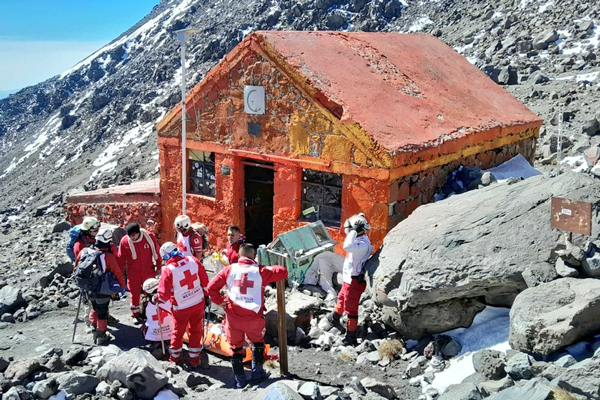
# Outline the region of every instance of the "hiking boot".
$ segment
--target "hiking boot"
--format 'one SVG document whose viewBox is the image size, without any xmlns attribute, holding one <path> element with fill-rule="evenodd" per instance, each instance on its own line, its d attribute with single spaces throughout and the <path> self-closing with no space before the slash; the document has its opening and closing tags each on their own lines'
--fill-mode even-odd
<svg viewBox="0 0 600 400">
<path fill-rule="evenodd" d="M 94 336 L 94 343 L 97 345 L 101 346 L 106 344 L 111 341 L 111 336 L 105 331 L 95 331 Z"/>
<path fill-rule="evenodd" d="M 342 342 L 344 345 L 349 346 L 356 346 L 357 344 L 357 331 L 347 331 L 345 337 Z"/>
<path fill-rule="evenodd" d="M 108 323 L 112 325 L 119 323 L 119 319 L 118 319 L 111 314 L 109 314 L 108 317 Z"/>
<path fill-rule="evenodd" d="M 263 366 L 264 362 L 264 345 L 262 346 L 257 346 L 253 347 L 252 352 L 252 371 L 251 375 L 253 384 L 257 384 L 268 378 L 268 375 Z"/>
<path fill-rule="evenodd" d="M 180 364 L 181 360 L 181 357 L 177 357 L 169 356 L 169 362 L 176 364 Z"/>
<path fill-rule="evenodd" d="M 341 322 L 341 315 L 337 313 L 334 311 L 330 312 L 326 317 L 328 321 L 332 326 L 336 328 L 341 332 L 343 333 L 345 330 Z"/>
<path fill-rule="evenodd" d="M 241 354 L 234 353 L 231 358 L 232 368 L 234 373 L 235 389 L 241 389 L 247 386 L 248 382 L 246 378 L 244 369 L 243 364 L 243 355 Z"/>
</svg>

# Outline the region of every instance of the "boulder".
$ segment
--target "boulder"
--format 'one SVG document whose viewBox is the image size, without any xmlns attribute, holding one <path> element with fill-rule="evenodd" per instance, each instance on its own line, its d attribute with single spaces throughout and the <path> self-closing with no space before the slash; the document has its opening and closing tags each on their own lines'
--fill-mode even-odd
<svg viewBox="0 0 600 400">
<path fill-rule="evenodd" d="M 59 383 L 59 389 L 64 391 L 70 395 L 78 395 L 86 393 L 92 393 L 100 382 L 100 379 L 92 375 L 85 374 L 77 371 L 70 371 L 68 372 L 62 372 L 52 376 Z"/>
<path fill-rule="evenodd" d="M 280 382 L 276 382 L 268 386 L 264 391 L 264 396 L 260 398 L 264 400 L 300 400 L 304 399 L 297 393 L 285 384 Z"/>
<path fill-rule="evenodd" d="M 41 399 L 47 399 L 58 391 L 58 382 L 53 378 L 49 378 L 44 380 L 36 382 L 33 387 L 32 391 L 35 397 Z"/>
<path fill-rule="evenodd" d="M 67 231 L 71 228 L 71 224 L 69 222 L 65 221 L 62 221 L 54 225 L 52 232 L 53 233 L 58 233 L 62 232 Z"/>
<path fill-rule="evenodd" d="M 527 354 L 519 352 L 518 353 L 509 358 L 504 367 L 507 374 L 512 378 L 516 380 L 526 379 L 530 379 L 533 375 L 533 358 Z"/>
<path fill-rule="evenodd" d="M 486 378 L 492 380 L 497 380 L 506 376 L 506 373 L 504 369 L 506 361 L 506 357 L 503 352 L 489 349 L 484 349 L 477 352 L 473 355 L 473 365 L 476 372 L 477 372 Z"/>
<path fill-rule="evenodd" d="M 549 250 L 559 243 L 560 233 L 551 228 L 549 221 L 550 200 L 555 196 L 596 203 L 600 187 L 599 180 L 585 175 L 568 172 L 555 177 L 535 176 L 511 185 L 499 184 L 453 196 L 442 201 L 421 206 L 389 232 L 384 239 L 382 249 L 367 261 L 369 291 L 374 300 L 383 305 L 386 324 L 400 332 L 408 339 L 417 339 L 424 336 L 470 325 L 474 317 L 485 305 L 510 306 L 516 295 L 528 287 L 522 275 L 526 268 L 541 261 L 550 261 Z M 595 241 L 600 229 L 600 221 L 594 218 L 592 222 Z"/>
<path fill-rule="evenodd" d="M 523 278 L 528 287 L 534 287 L 539 285 L 543 283 L 551 282 L 559 277 L 555 267 L 551 264 L 546 262 L 534 262 L 525 269 L 522 275 Z"/>
<path fill-rule="evenodd" d="M 520 386 L 513 386 L 488 397 L 487 400 L 513 400 L 517 399 L 540 400 L 552 399 L 552 386 L 548 380 L 544 378 L 535 378 Z"/>
<path fill-rule="evenodd" d="M 554 30 L 550 29 L 545 31 L 534 37 L 533 42 L 533 48 L 537 50 L 543 50 L 547 49 L 549 44 L 559 39 L 558 33 Z"/>
<path fill-rule="evenodd" d="M 591 358 L 578 363 L 566 369 L 553 381 L 561 388 L 569 392 L 583 396 L 588 399 L 600 400 L 600 353 Z"/>
<path fill-rule="evenodd" d="M 27 304 L 22 295 L 21 289 L 16 287 L 10 286 L 5 286 L 0 289 L 0 315 L 7 313 L 12 313 L 19 309 L 19 308 L 27 306 Z"/>
<path fill-rule="evenodd" d="M 509 341 L 512 348 L 518 350 L 544 355 L 548 355 L 562 348 L 600 331 L 600 320 L 597 316 L 600 312 L 600 280 L 590 279 L 563 278 L 558 280 L 525 290 L 516 299 L 510 312 L 510 322 Z"/>
<path fill-rule="evenodd" d="M 600 277 L 600 252 L 594 251 L 593 255 L 585 259 L 582 263 L 582 267 L 583 271 L 586 276 L 595 278 Z"/>
<path fill-rule="evenodd" d="M 489 381 L 482 382 L 477 384 L 477 388 L 483 396 L 487 397 L 513 386 L 514 386 L 514 382 L 512 378 L 508 375 L 503 378 L 499 380 Z"/>
<path fill-rule="evenodd" d="M 19 359 L 14 361 L 9 364 L 4 374 L 5 379 L 16 383 L 20 382 L 26 378 L 32 373 L 43 368 L 38 359 L 30 358 L 26 358 L 24 359 Z"/>
<path fill-rule="evenodd" d="M 442 395 L 438 397 L 438 400 L 479 400 L 483 399 L 483 397 L 474 383 L 463 383 L 459 384 L 450 385 L 446 391 Z"/>
<path fill-rule="evenodd" d="M 360 381 L 362 385 L 366 390 L 370 392 L 374 392 L 387 399 L 393 399 L 398 398 L 393 388 L 389 385 L 378 381 L 370 377 L 366 377 Z"/>
<path fill-rule="evenodd" d="M 138 348 L 134 348 L 117 356 L 109 361 L 100 368 L 97 373 L 98 378 L 111 381 L 118 380 L 139 397 L 144 399 L 153 398 L 160 389 L 167 384 L 168 380 L 166 372 L 158 361 L 148 352 Z"/>
</svg>

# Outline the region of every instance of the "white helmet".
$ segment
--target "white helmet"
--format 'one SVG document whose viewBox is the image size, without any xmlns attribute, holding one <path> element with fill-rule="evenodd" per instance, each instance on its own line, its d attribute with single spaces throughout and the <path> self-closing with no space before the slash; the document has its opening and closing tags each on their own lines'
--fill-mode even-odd
<svg viewBox="0 0 600 400">
<path fill-rule="evenodd" d="M 96 236 L 96 241 L 99 242 L 107 244 L 112 242 L 113 238 L 113 230 L 108 228 L 107 228 L 100 230 Z"/>
<path fill-rule="evenodd" d="M 81 226 L 81 230 L 87 231 L 92 230 L 97 230 L 100 228 L 100 224 L 96 217 L 88 216 L 83 219 Z"/>
<path fill-rule="evenodd" d="M 359 234 L 363 233 L 367 230 L 372 229 L 366 218 L 363 212 L 352 216 L 345 221 L 344 226 L 345 230 L 355 230 Z"/>
<path fill-rule="evenodd" d="M 176 229 L 180 230 L 182 229 L 186 230 L 190 228 L 191 226 L 191 219 L 186 215 L 181 215 L 177 217 L 176 218 L 174 224 L 176 228 Z"/>
<path fill-rule="evenodd" d="M 165 260 L 167 260 L 179 252 L 176 245 L 172 242 L 167 242 L 162 245 L 160 249 L 160 253 L 161 257 Z"/>
<path fill-rule="evenodd" d="M 155 278 L 150 278 L 143 282 L 142 288 L 144 292 L 149 294 L 153 294 L 157 291 L 159 284 L 159 280 Z"/>
<path fill-rule="evenodd" d="M 209 230 L 204 224 L 197 222 L 196 222 L 191 225 L 194 230 L 199 233 L 205 235 L 209 235 Z"/>
</svg>

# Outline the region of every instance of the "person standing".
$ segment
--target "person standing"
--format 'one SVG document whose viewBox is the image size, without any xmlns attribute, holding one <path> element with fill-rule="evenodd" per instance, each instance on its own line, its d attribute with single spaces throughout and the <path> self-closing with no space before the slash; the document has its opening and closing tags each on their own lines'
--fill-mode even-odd
<svg viewBox="0 0 600 400">
<path fill-rule="evenodd" d="M 241 233 L 239 227 L 233 225 L 228 227 L 227 234 L 228 242 L 226 250 L 226 255 L 228 259 L 230 264 L 237 263 L 239 259 L 239 250 L 241 245 L 245 243 L 245 237 Z"/>
<path fill-rule="evenodd" d="M 76 241 L 73 247 L 73 251 L 77 259 L 80 252 L 85 248 L 95 244 L 95 238 L 99 231 L 101 225 L 97 218 L 90 216 L 86 216 L 83 220 L 80 226 L 80 236 Z"/>
<path fill-rule="evenodd" d="M 208 286 L 208 292 L 213 303 L 221 305 L 225 311 L 226 317 L 226 335 L 233 352 L 231 359 L 236 388 L 244 388 L 248 382 L 245 375 L 243 364 L 245 337 L 252 343 L 252 380 L 256 382 L 263 380 L 267 377 L 263 367 L 265 346 L 264 341 L 265 326 L 264 307 L 264 294 L 265 286 L 271 283 L 285 279 L 288 274 L 286 268 L 282 266 L 275 266 L 267 267 L 258 265 L 255 260 L 256 252 L 252 244 L 241 244 L 239 248 L 239 262 L 227 266 L 215 276 Z M 226 297 L 219 291 L 226 286 Z"/>
<path fill-rule="evenodd" d="M 176 218 L 174 224 L 177 231 L 176 235 L 177 241 L 177 247 L 183 256 L 192 256 L 201 259 L 203 256 L 203 240 L 201 235 L 195 231 L 192 227 L 191 219 L 186 215 L 181 215 Z"/>
<path fill-rule="evenodd" d="M 343 265 L 343 284 L 338 296 L 338 301 L 333 311 L 327 317 L 330 323 L 339 327 L 341 315 L 345 312 L 348 318 L 345 338 L 343 339 L 344 344 L 353 346 L 357 344 L 358 315 L 358 310 L 360 298 L 366 287 L 366 282 L 364 272 L 364 265 L 372 253 L 373 247 L 365 232 L 371 228 L 363 213 L 362 212 L 353 216 L 345 221 L 344 226 L 346 237 L 343 244 L 343 248 L 346 253 L 345 259 Z"/>
<path fill-rule="evenodd" d="M 87 256 L 86 251 L 92 251 L 91 256 L 99 258 L 100 266 L 103 272 L 111 272 L 120 285 L 122 290 L 125 286 L 125 280 L 121 269 L 113 253 L 112 239 L 113 231 L 109 229 L 101 229 L 95 237 L 95 244 L 89 247 L 89 250 L 79 252 L 75 263 L 74 270 L 76 270 L 81 258 Z M 107 333 L 107 329 L 109 314 L 110 295 L 106 295 L 88 291 L 86 294 L 92 306 L 89 316 L 89 318 L 94 334 L 94 342 L 100 346 L 110 341 L 110 337 Z"/>
<path fill-rule="evenodd" d="M 161 246 L 160 251 L 161 257 L 167 262 L 161 273 L 158 291 L 158 302 L 165 303 L 170 300 L 172 305 L 173 327 L 170 344 L 170 362 L 180 363 L 183 346 L 183 337 L 187 329 L 189 333 L 188 349 L 190 366 L 195 367 L 202 363 L 201 367 L 208 367 L 208 356 L 203 352 L 201 358 L 204 312 L 204 306 L 209 297 L 205 294 L 208 283 L 208 276 L 202 263 L 196 258 L 192 256 L 184 256 L 173 242 L 166 242 Z"/>
<path fill-rule="evenodd" d="M 127 275 L 127 286 L 130 293 L 130 303 L 131 317 L 140 320 L 141 316 L 140 301 L 142 286 L 147 279 L 154 278 L 159 270 L 162 263 L 159 253 L 159 246 L 154 234 L 143 229 L 136 223 L 131 223 L 126 227 L 127 235 L 122 238 L 119 246 L 118 255 L 123 264 Z"/>
</svg>

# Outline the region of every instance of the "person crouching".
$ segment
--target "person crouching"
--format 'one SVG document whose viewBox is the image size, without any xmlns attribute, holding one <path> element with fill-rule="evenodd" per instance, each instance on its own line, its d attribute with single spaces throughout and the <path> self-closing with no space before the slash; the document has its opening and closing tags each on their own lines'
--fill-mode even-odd
<svg viewBox="0 0 600 400">
<path fill-rule="evenodd" d="M 173 321 L 171 313 L 172 306 L 170 302 L 160 303 L 156 302 L 156 295 L 159 285 L 159 280 L 155 278 L 150 278 L 143 282 L 142 289 L 148 300 L 145 306 L 145 311 L 146 320 L 142 328 L 145 340 L 150 343 L 153 351 L 161 347 L 161 343 L 165 340 L 170 340 L 173 329 Z"/>
<path fill-rule="evenodd" d="M 189 365 L 195 367 L 202 363 L 201 367 L 208 368 L 208 356 L 202 352 L 202 345 L 204 310 L 205 302 L 209 297 L 205 295 L 208 282 L 208 277 L 203 265 L 196 257 L 190 256 L 184 257 L 173 242 L 165 242 L 160 249 L 160 254 L 166 264 L 162 271 L 160 279 L 157 298 L 159 303 L 165 303 L 170 300 L 172 304 L 173 328 L 170 344 L 170 362 L 180 363 L 183 345 L 183 337 L 187 329 L 189 333 L 188 349 L 189 355 Z"/>
<path fill-rule="evenodd" d="M 208 285 L 208 292 L 213 303 L 223 306 L 226 314 L 226 335 L 233 352 L 231 359 L 235 380 L 235 388 L 244 388 L 248 382 L 245 376 L 243 364 L 245 336 L 253 344 L 252 357 L 252 379 L 255 383 L 268 377 L 263 368 L 264 358 L 264 337 L 265 329 L 264 306 L 264 288 L 268 284 L 285 279 L 288 273 L 284 266 L 275 266 L 267 267 L 258 265 L 255 260 L 256 252 L 252 244 L 241 244 L 239 253 L 240 257 L 238 262 L 225 267 Z M 227 297 L 223 296 L 220 291 L 226 285 Z"/>
</svg>

